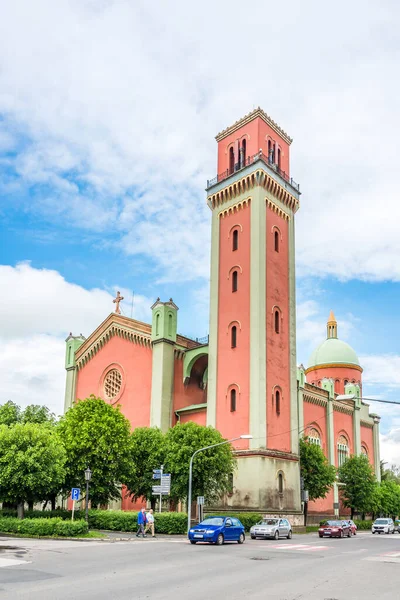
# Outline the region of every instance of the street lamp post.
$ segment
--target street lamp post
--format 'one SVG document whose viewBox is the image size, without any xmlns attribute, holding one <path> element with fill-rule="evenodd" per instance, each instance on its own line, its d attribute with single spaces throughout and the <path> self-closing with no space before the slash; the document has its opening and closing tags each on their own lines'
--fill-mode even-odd
<svg viewBox="0 0 400 600">
<path fill-rule="evenodd" d="M 87 522 L 88 522 L 88 518 L 89 500 L 89 483 L 91 479 L 92 473 L 91 469 L 88 466 L 84 473 L 85 473 L 86 487 L 86 510 L 85 517 Z"/>
<path fill-rule="evenodd" d="M 189 475 L 188 500 L 188 520 L 187 531 L 189 532 L 191 525 L 191 513 L 192 491 L 192 478 L 193 460 L 196 455 L 201 452 L 221 445 L 231 443 L 240 439 L 252 439 L 252 435 L 244 434 L 238 437 L 218 443 L 210 445 L 206 447 L 196 450 L 193 454 L 190 460 Z"/>
</svg>

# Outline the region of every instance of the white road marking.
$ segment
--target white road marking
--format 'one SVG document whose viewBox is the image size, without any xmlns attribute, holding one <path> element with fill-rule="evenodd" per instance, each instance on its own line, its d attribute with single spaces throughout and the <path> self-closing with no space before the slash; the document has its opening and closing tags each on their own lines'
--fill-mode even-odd
<svg viewBox="0 0 400 600">
<path fill-rule="evenodd" d="M 0 558 L 0 568 L 4 568 L 9 567 L 16 566 L 18 565 L 31 563 L 31 561 L 20 560 L 16 559 Z"/>
</svg>

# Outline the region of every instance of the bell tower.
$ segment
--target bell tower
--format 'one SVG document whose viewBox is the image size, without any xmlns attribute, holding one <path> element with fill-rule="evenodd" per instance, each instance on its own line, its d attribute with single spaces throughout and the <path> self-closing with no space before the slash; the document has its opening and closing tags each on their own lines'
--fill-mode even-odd
<svg viewBox="0 0 400 600">
<path fill-rule="evenodd" d="M 217 135 L 218 149 L 218 175 L 207 184 L 207 201 L 212 213 L 211 286 L 208 385 L 208 424 L 219 429 L 224 437 L 231 438 L 250 433 L 253 439 L 234 443 L 246 458 L 246 467 L 239 465 L 240 489 L 247 487 L 253 506 L 289 510 L 299 508 L 298 434 L 295 297 L 295 245 L 294 216 L 299 206 L 299 187 L 289 174 L 291 138 L 262 110 L 258 108 Z M 285 484 L 290 491 L 285 501 L 282 489 Z M 281 458 L 278 465 L 276 459 L 269 461 L 277 452 Z M 282 506 L 286 501 L 292 506 Z"/>
</svg>

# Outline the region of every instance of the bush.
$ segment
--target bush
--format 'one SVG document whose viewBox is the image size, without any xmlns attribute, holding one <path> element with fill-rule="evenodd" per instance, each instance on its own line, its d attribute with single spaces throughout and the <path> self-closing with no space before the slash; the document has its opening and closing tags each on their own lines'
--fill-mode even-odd
<svg viewBox="0 0 400 600">
<path fill-rule="evenodd" d="M 14 517 L 2 517 L 0 520 L 0 531 L 3 533 L 11 533 L 34 536 L 51 536 L 76 537 L 88 533 L 88 527 L 86 522 L 81 520 L 65 522 L 61 518 L 35 519 L 27 519 L 21 520 Z"/>
<path fill-rule="evenodd" d="M 250 531 L 250 528 L 264 518 L 261 513 L 229 513 L 229 516 L 236 518 L 240 520 L 244 527 L 246 532 Z M 208 515 L 207 513 L 206 517 L 217 516 L 223 516 L 219 514 Z M 228 516 L 228 514 L 225 515 Z"/>
<path fill-rule="evenodd" d="M 366 521 L 360 520 L 355 520 L 354 522 L 359 530 L 371 530 L 373 521 L 371 520 L 364 520 Z"/>
<path fill-rule="evenodd" d="M 137 530 L 137 512 L 110 511 L 92 510 L 89 513 L 89 528 L 116 531 L 133 532 Z M 155 532 L 163 534 L 185 534 L 187 529 L 187 513 L 166 512 L 164 513 L 155 513 Z"/>
</svg>

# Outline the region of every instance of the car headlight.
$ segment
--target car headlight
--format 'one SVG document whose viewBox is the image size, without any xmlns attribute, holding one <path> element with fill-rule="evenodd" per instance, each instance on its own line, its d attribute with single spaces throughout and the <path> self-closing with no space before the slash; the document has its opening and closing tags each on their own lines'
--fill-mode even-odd
<svg viewBox="0 0 400 600">
<path fill-rule="evenodd" d="M 190 529 L 189 531 L 190 533 L 194 533 L 194 529 Z"/>
<path fill-rule="evenodd" d="M 206 530 L 206 534 L 210 535 L 214 533 L 214 530 Z"/>
</svg>

